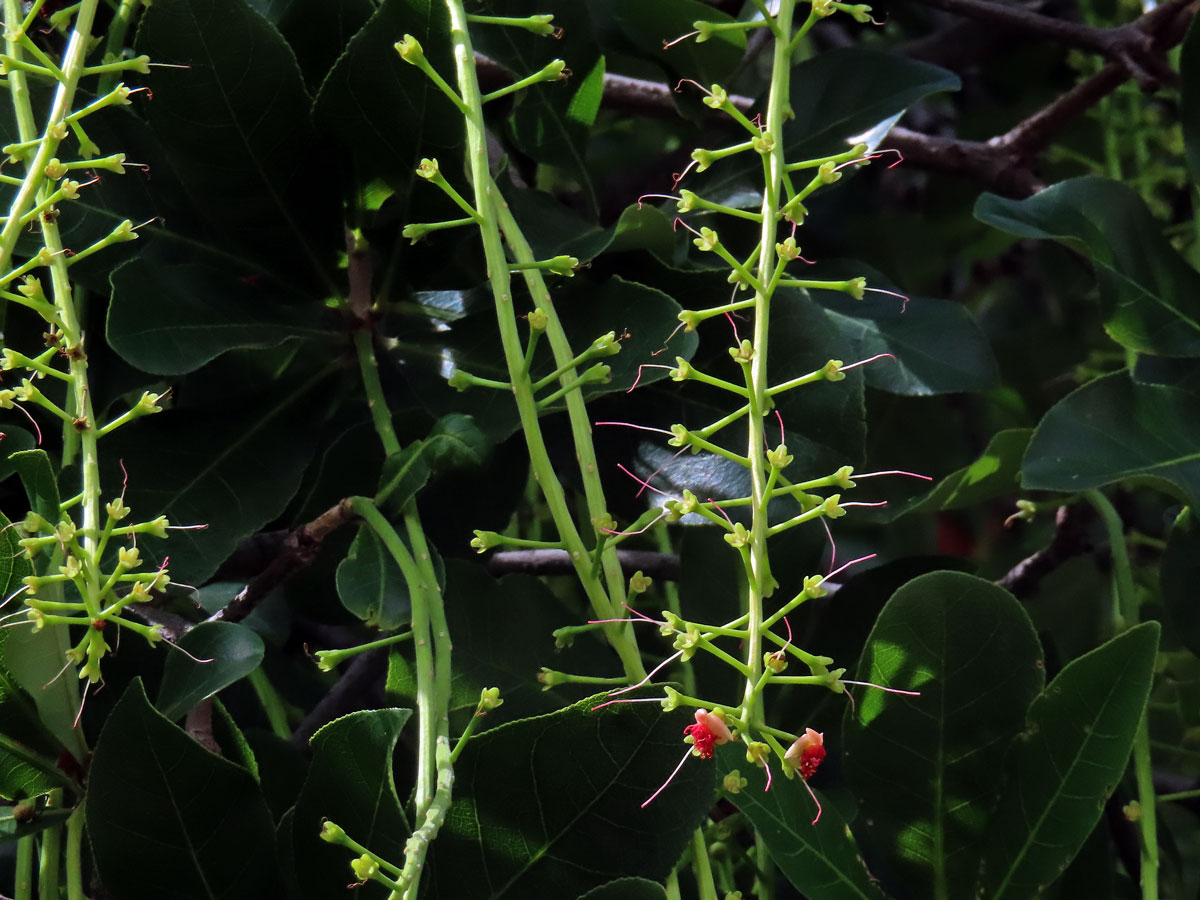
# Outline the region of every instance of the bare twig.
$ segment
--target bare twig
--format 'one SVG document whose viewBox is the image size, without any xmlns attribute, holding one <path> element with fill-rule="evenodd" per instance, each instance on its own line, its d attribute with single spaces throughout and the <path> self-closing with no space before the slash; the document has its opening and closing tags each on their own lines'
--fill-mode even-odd
<svg viewBox="0 0 1200 900">
<path fill-rule="evenodd" d="M 380 707 L 384 701 L 380 691 L 387 667 L 387 651 L 378 649 L 363 653 L 355 657 L 341 677 L 298 726 L 290 739 L 293 745 L 304 748 L 313 735 L 325 724 L 351 712 Z"/>
<path fill-rule="evenodd" d="M 1087 524 L 1095 517 L 1087 504 L 1078 503 L 1057 508 L 1055 521 L 1056 525 L 1055 535 L 1048 546 L 1020 562 L 994 583 L 1007 589 L 1018 598 L 1026 598 L 1035 593 L 1042 579 L 1071 558 L 1091 552 L 1093 548 L 1087 534 Z"/>
<path fill-rule="evenodd" d="M 565 550 L 542 549 L 536 550 L 503 551 L 495 553 L 488 559 L 487 566 L 489 573 L 496 576 L 517 573 L 540 575 L 574 574 L 575 568 Z M 650 577 L 677 582 L 681 576 L 680 558 L 676 555 L 647 551 L 617 550 L 623 573 L 629 576 L 639 570 Z"/>
<path fill-rule="evenodd" d="M 218 621 L 237 622 L 247 617 L 253 610 L 272 590 L 290 577 L 297 571 L 311 564 L 327 535 L 355 519 L 345 501 L 341 501 L 310 522 L 290 532 L 284 540 L 280 552 L 265 569 L 240 591 L 226 607 L 209 617 L 206 621 Z"/>
<path fill-rule="evenodd" d="M 1191 0 L 1172 0 L 1135 21 L 1113 28 L 1105 28 L 1054 18 L 1013 5 L 977 0 L 918 0 L 923 4 L 962 16 L 1003 26 L 1035 37 L 1103 55 L 1133 76 L 1146 91 L 1157 90 L 1163 83 L 1173 81 L 1176 75 L 1163 57 L 1161 47 L 1157 46 L 1147 25 L 1152 16 L 1168 17 Z"/>
</svg>

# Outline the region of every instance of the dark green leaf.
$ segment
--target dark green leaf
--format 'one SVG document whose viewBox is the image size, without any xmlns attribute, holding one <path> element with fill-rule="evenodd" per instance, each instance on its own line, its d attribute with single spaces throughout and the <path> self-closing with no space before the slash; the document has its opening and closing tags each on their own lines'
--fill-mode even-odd
<svg viewBox="0 0 1200 900">
<path fill-rule="evenodd" d="M 171 265 L 138 258 L 121 265 L 111 276 L 112 298 L 108 311 L 106 334 L 110 344 L 127 362 L 146 372 L 161 375 L 178 375 L 190 372 L 229 350 L 275 346 L 292 337 L 332 338 L 332 333 L 319 327 L 316 311 L 278 301 L 293 299 L 272 286 L 249 283 L 226 268 L 195 264 Z"/>
<path fill-rule="evenodd" d="M 686 714 L 662 712 L 655 704 L 634 704 L 590 711 L 603 697 L 596 697 L 548 715 L 512 722 L 473 738 L 457 761 L 454 798 L 425 877 L 439 896 L 468 900 L 541 897 L 573 897 L 621 876 L 661 879 L 668 873 L 710 805 L 714 771 L 710 762 L 691 758 L 667 789 L 644 809 L 640 806 L 656 791 L 689 748 L 681 740 Z"/>
<path fill-rule="evenodd" d="M 376 6 L 371 0 L 339 0 L 333 3 L 326 0 L 275 0 L 272 18 L 296 55 L 310 94 L 314 94 L 352 37 L 371 16 Z"/>
<path fill-rule="evenodd" d="M 690 37 L 667 49 L 662 45 L 693 32 L 693 21 L 704 20 L 714 23 L 728 23 L 734 21 L 733 17 L 697 0 L 661 0 L 651 3 L 634 0 L 617 0 L 612 14 L 627 39 L 646 55 L 673 72 L 696 78 L 707 86 L 713 82 L 724 81 L 740 63 L 746 47 L 745 32 L 739 28 L 718 32 L 708 41 L 698 44 Z"/>
<path fill-rule="evenodd" d="M 210 622 L 197 625 L 180 640 L 179 646 L 198 662 L 181 653 L 170 652 L 165 662 L 156 705 L 163 716 L 171 720 L 178 720 L 197 703 L 234 683 L 257 668 L 264 654 L 263 640 L 250 628 L 230 622 Z"/>
<path fill-rule="evenodd" d="M 1180 117 L 1189 167 L 1193 182 L 1200 184 L 1200 26 L 1194 18 L 1183 41 L 1179 62 L 1181 103 L 1180 108 Z"/>
<path fill-rule="evenodd" d="M 769 791 L 764 790 L 767 781 L 761 769 L 746 762 L 744 751 L 734 744 L 717 750 L 717 762 L 722 776 L 737 771 L 749 783 L 737 793 L 725 795 L 751 822 L 769 850 L 773 861 L 793 885 L 811 900 L 883 900 L 883 895 L 867 870 L 847 822 L 832 803 L 824 802 L 820 819 L 814 824 L 816 808 L 799 778 L 787 779 L 776 773 Z"/>
<path fill-rule="evenodd" d="M 1084 254 L 1093 264 L 1101 291 L 1106 330 L 1116 342 L 1138 351 L 1167 356 L 1200 356 L 1200 274 L 1190 268 L 1169 243 L 1137 192 L 1125 185 L 1093 176 L 1065 181 L 1021 202 L 987 194 L 980 197 L 975 210 L 976 218 L 1019 237 L 1057 240 Z"/>
<path fill-rule="evenodd" d="M 375 503 L 382 505 L 386 500 L 389 509 L 400 509 L 423 487 L 430 477 L 430 471 L 425 459 L 426 446 L 425 442 L 417 442 L 385 459 Z"/>
<path fill-rule="evenodd" d="M 78 759 L 83 760 L 87 751 L 82 732 L 74 726 L 80 704 L 80 693 L 77 680 L 61 670 L 70 645 L 68 628 L 45 628 L 36 632 L 23 628 L 6 630 L 0 646 L 0 663 L 10 679 L 12 696 L 19 690 L 36 705 L 36 718 L 24 711 L 9 721 L 8 712 L 17 710 L 5 704 L 4 731 L 37 748 L 52 752 L 54 743 L 66 748 Z M 60 600 L 64 597 L 57 585 L 47 585 L 38 594 L 45 600 Z M 39 738 L 39 723 L 53 736 L 52 740 Z M 21 719 L 27 723 L 23 729 L 19 724 Z"/>
<path fill-rule="evenodd" d="M 667 895 L 663 886 L 655 882 L 639 878 L 621 878 L 595 888 L 579 896 L 576 900 L 667 900 Z"/>
<path fill-rule="evenodd" d="M 1200 531 L 1193 508 L 1185 508 L 1177 517 L 1168 535 L 1167 546 L 1162 558 L 1160 576 L 1163 599 L 1168 611 L 1174 634 L 1194 653 L 1200 656 L 1200 598 L 1195 587 L 1200 583 Z"/>
<path fill-rule="evenodd" d="M 224 245 L 270 261 L 300 284 L 316 278 L 330 285 L 328 270 L 340 237 L 336 184 L 320 168 L 327 152 L 308 122 L 310 102 L 294 55 L 278 31 L 240 0 L 178 0 L 149 7 L 142 18 L 135 48 L 157 62 L 180 66 L 156 70 L 153 102 L 146 105 L 145 116 L 186 189 L 192 205 Z"/>
<path fill-rule="evenodd" d="M 347 554 L 337 568 L 336 582 L 339 599 L 344 607 L 371 627 L 386 631 L 394 631 L 408 622 L 411 611 L 411 600 L 407 584 L 396 562 L 371 527 L 362 524 Z"/>
<path fill-rule="evenodd" d="M 1146 705 L 1159 638 L 1159 624 L 1150 621 L 1132 629 L 1067 665 L 1029 708 L 1026 728 L 1010 752 L 1000 803 L 989 827 L 990 843 L 984 865 L 984 888 L 981 896 L 993 900 L 1032 898 L 1064 871 L 1100 817 L 1105 802 L 1120 780 L 1130 754 L 1134 733 Z"/>
<path fill-rule="evenodd" d="M 167 542 L 147 542 L 141 546 L 143 559 L 156 560 L 169 553 L 171 575 L 180 583 L 199 584 L 205 581 L 243 538 L 278 516 L 295 492 L 316 438 L 310 423 L 297 407 L 315 384 L 311 382 L 249 416 L 193 410 L 164 412 L 116 431 L 106 443 L 105 460 L 122 460 L 130 476 L 126 501 L 140 521 L 165 513 L 173 526 L 207 525 L 203 530 L 172 531 Z M 121 474 L 114 470 L 114 483 L 120 483 Z"/>
<path fill-rule="evenodd" d="M 514 143 L 525 154 L 538 161 L 561 167 L 583 190 L 593 214 L 599 210 L 586 157 L 588 134 L 597 114 L 603 90 L 605 60 L 596 41 L 587 3 L 558 3 L 552 24 L 562 30 L 558 41 L 517 28 L 480 25 L 471 32 L 477 48 L 510 71 L 516 80 L 535 73 L 557 58 L 566 61 L 572 76 L 564 81 L 538 84 L 517 95 L 509 122 Z M 529 14 L 528 4 L 520 0 L 489 0 L 483 10 L 490 15 L 521 17 Z M 549 255 L 571 252 L 563 248 Z"/>
<path fill-rule="evenodd" d="M 4 480 L 16 471 L 7 456 L 15 453 L 34 449 L 36 445 L 36 440 L 33 434 L 25 428 L 11 425 L 5 425 L 2 434 L 4 458 L 0 460 L 0 481 Z"/>
<path fill-rule="evenodd" d="M 1027 613 L 1012 595 L 988 581 L 958 572 L 934 572 L 914 579 L 894 594 L 877 619 L 861 659 L 857 679 L 889 688 L 921 692 L 918 698 L 858 687 L 858 700 L 845 724 L 845 774 L 860 804 L 859 840 L 873 848 L 886 881 L 890 877 L 915 896 L 971 897 L 983 853 L 992 839 L 986 817 L 996 795 L 996 776 L 1009 745 L 1024 725 L 1027 708 L 1044 684 L 1045 672 L 1039 640 Z"/>
<path fill-rule="evenodd" d="M 539 191 L 522 190 L 511 192 L 508 199 L 512 211 L 537 258 L 546 259 L 561 254 L 573 256 L 585 262 L 601 254 L 613 239 L 613 229 L 602 227 L 581 217 L 549 195 Z"/>
<path fill-rule="evenodd" d="M 864 368 L 867 386 L 898 394 L 914 396 L 984 390 L 997 384 L 998 370 L 986 337 L 963 303 L 913 296 L 909 302 L 885 294 L 869 293 L 859 302 L 840 292 L 814 290 L 811 296 L 823 307 L 846 344 L 847 363 L 890 352 L 895 360 L 881 360 Z M 839 280 L 865 275 L 869 287 L 899 292 L 896 287 L 867 267 L 853 261 L 837 261 L 804 268 L 804 279 Z"/>
<path fill-rule="evenodd" d="M 313 109 L 314 122 L 327 137 L 350 147 L 359 168 L 359 178 L 362 183 L 383 175 L 400 187 L 411 183 L 420 158 L 458 147 L 463 140 L 463 121 L 453 104 L 418 68 L 403 61 L 393 46 L 408 32 L 418 38 L 431 65 L 447 80 L 453 82 L 454 65 L 450 52 L 447 14 L 443 3 L 426 0 L 385 0 L 368 22 L 358 31 L 322 85 Z M 422 183 L 414 188 L 420 198 L 437 194 L 437 188 Z M 447 154 L 443 167 L 448 178 L 453 178 L 452 154 Z"/>
<path fill-rule="evenodd" d="M 19 475 L 30 503 L 30 508 L 53 526 L 61 520 L 59 493 L 55 474 L 48 455 L 44 450 L 36 449 L 10 454 L 9 462 Z"/>
<path fill-rule="evenodd" d="M 406 709 L 381 709 L 352 713 L 324 726 L 312 737 L 313 759 L 306 782 L 298 798 L 292 823 L 296 873 L 305 900 L 325 900 L 339 895 L 354 878 L 349 866 L 352 856 L 347 850 L 327 843 L 318 838 L 322 821 L 327 818 L 344 828 L 348 836 L 389 861 L 403 864 L 404 844 L 410 830 L 397 796 L 393 776 L 393 755 L 401 730 L 412 713 Z M 374 884 L 360 889 L 364 897 L 383 898 L 389 892 Z"/>
<path fill-rule="evenodd" d="M 270 897 L 278 877 L 274 844 L 274 824 L 255 780 L 244 769 L 201 748 L 197 743 L 152 708 L 139 679 L 134 681 L 109 714 L 89 768 L 87 828 L 97 869 L 108 893 L 123 900 L 160 900 L 164 897 L 233 900 Z M 130 853 L 131 846 L 153 847 L 154 853 Z"/>
<path fill-rule="evenodd" d="M 1045 489 L 1070 492 L 1103 486 L 1141 475 L 1172 486 L 1194 506 L 1200 496 L 1200 420 L 1196 396 L 1171 387 L 1135 384 L 1124 371 L 1094 380 L 1068 395 L 1048 411 L 1035 430 L 1021 468 L 1022 484 L 1026 489 Z"/>
<path fill-rule="evenodd" d="M 1032 433 L 1030 429 L 1009 429 L 994 435 L 979 458 L 966 467 L 943 478 L 932 490 L 903 507 L 897 514 L 966 508 L 996 497 L 1010 496 L 1018 491 L 1020 466 Z"/>
</svg>

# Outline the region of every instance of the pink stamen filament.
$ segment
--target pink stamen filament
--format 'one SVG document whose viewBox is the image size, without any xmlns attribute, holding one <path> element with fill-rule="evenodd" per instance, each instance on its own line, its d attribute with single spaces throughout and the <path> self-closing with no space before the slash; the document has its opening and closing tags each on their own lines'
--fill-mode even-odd
<svg viewBox="0 0 1200 900">
<path fill-rule="evenodd" d="M 644 527 L 636 531 L 626 532 L 620 532 L 605 528 L 598 529 L 607 534 L 620 537 L 641 535 L 652 527 L 666 515 L 666 508 L 663 511 Z"/>
<path fill-rule="evenodd" d="M 715 500 L 710 497 L 705 501 L 712 504 L 714 509 L 722 515 L 731 526 L 735 526 L 732 520 L 729 516 Z"/>
<path fill-rule="evenodd" d="M 858 685 L 875 688 L 886 692 L 909 696 L 919 696 L 922 694 L 918 691 L 909 691 L 884 687 L 880 685 L 872 683 L 859 681 L 854 681 L 839 679 L 844 684 L 849 684 Z"/>
<path fill-rule="evenodd" d="M 769 791 L 772 785 L 773 781 L 772 773 L 769 764 L 764 762 L 764 766 L 766 774 L 766 784 L 764 788 L 764 793 Z"/>
<path fill-rule="evenodd" d="M 863 474 L 854 474 L 852 477 L 856 479 L 870 478 L 874 477 L 898 475 L 917 478 L 922 480 L 929 481 L 935 480 L 932 477 L 902 470 L 888 470 Z"/>
<path fill-rule="evenodd" d="M 895 356 L 890 353 L 881 353 L 872 357 L 847 365 L 839 367 L 840 372 L 848 371 L 855 368 L 878 360 L 886 357 L 891 358 L 894 362 L 897 361 Z"/>
<path fill-rule="evenodd" d="M 641 364 L 638 368 L 638 373 L 633 384 L 631 386 L 626 392 L 627 394 L 633 392 L 637 387 L 642 376 L 642 370 L 647 367 L 662 368 L 662 369 L 673 370 L 675 367 L 658 364 Z M 671 432 L 663 432 L 669 434 Z"/>
<path fill-rule="evenodd" d="M 611 700 L 605 702 L 591 708 L 592 712 L 612 705 L 626 703 L 652 702 L 661 704 L 662 699 L 654 696 L 649 698 L 630 698 Z"/>
<path fill-rule="evenodd" d="M 820 521 L 826 532 L 830 547 L 830 559 L 829 564 L 830 572 L 824 577 L 828 578 L 833 574 L 833 570 L 836 560 L 836 544 L 826 518 L 822 517 Z"/>
<path fill-rule="evenodd" d="M 684 169 L 682 172 L 672 174 L 673 181 L 672 188 L 677 189 L 682 180 L 686 177 L 693 167 L 697 165 L 698 160 L 693 159 Z"/>
<path fill-rule="evenodd" d="M 674 89 L 674 92 L 681 92 L 681 88 L 683 84 L 688 83 L 693 85 L 699 89 L 706 96 L 711 96 L 711 92 L 695 80 L 686 78 L 680 80 Z"/>
<path fill-rule="evenodd" d="M 692 754 L 690 747 L 686 752 L 675 769 L 663 784 L 646 801 L 642 803 L 640 808 L 644 809 L 665 789 L 678 773 Z"/>
<path fill-rule="evenodd" d="M 646 624 L 665 625 L 665 623 L 660 623 L 650 619 L 644 618 L 609 618 L 611 619 L 592 620 L 588 620 L 587 624 L 624 623 Z"/>
<path fill-rule="evenodd" d="M 648 616 L 630 606 L 628 603 L 622 602 L 622 606 L 635 616 L 636 616 L 641 620 L 662 626 L 667 623 L 652 619 Z"/>
<path fill-rule="evenodd" d="M 888 501 L 867 502 L 857 501 L 851 501 L 853 502 L 841 503 L 838 505 L 843 508 L 850 507 L 880 507 L 888 504 Z"/>
<path fill-rule="evenodd" d="M 668 49 L 692 37 L 700 34 L 700 31 L 694 31 L 683 35 L 671 41 L 663 41 L 663 49 Z"/>
<path fill-rule="evenodd" d="M 680 329 L 684 327 L 684 323 L 680 322 L 673 330 L 664 343 L 663 347 L 650 353 L 651 357 L 655 357 L 667 350 L 667 346 Z"/>
<path fill-rule="evenodd" d="M 893 153 L 897 156 L 897 160 L 887 167 L 889 170 L 905 161 L 903 155 L 900 151 L 893 148 L 884 148 L 873 152 L 869 158 L 873 159 L 878 158 L 888 153 Z"/>
<path fill-rule="evenodd" d="M 654 427 L 638 425 L 632 423 L 613 421 L 598 421 L 592 424 L 599 426 L 621 426 L 643 431 L 659 433 L 674 437 L 673 433 L 667 430 Z"/>
<path fill-rule="evenodd" d="M 637 684 L 610 692 L 609 696 L 613 696 L 623 694 L 636 689 L 646 684 L 663 668 L 677 659 L 683 654 L 684 650 L 680 650 L 666 659 L 657 666 L 640 681 Z"/>
<path fill-rule="evenodd" d="M 903 294 L 888 290 L 868 287 L 864 291 L 880 293 L 896 297 L 902 300 L 902 312 L 905 311 L 907 305 L 910 301 L 909 297 Z"/>
<path fill-rule="evenodd" d="M 726 311 L 724 315 L 730 323 L 733 333 L 735 341 L 740 345 L 740 335 L 737 326 L 736 321 L 730 312 Z"/>
<path fill-rule="evenodd" d="M 878 554 L 873 553 L 866 556 L 852 560 L 844 564 L 840 567 L 832 571 L 827 576 L 826 574 L 825 579 L 829 579 L 856 564 L 867 561 L 871 559 L 876 558 Z"/>
<path fill-rule="evenodd" d="M 651 480 L 663 471 L 667 464 L 677 458 L 689 449 L 689 446 L 684 446 L 674 454 L 673 454 L 669 460 L 661 465 L 652 473 L 648 476 L 647 481 Z M 635 498 L 641 496 L 642 490 L 639 490 L 635 496 Z"/>
<path fill-rule="evenodd" d="M 658 198 L 671 200 L 679 202 L 681 198 L 671 195 L 655 193 L 649 193 L 639 196 L 637 202 L 638 210 L 641 211 L 643 202 L 646 198 Z"/>
<path fill-rule="evenodd" d="M 810 824 L 813 825 L 817 824 L 822 814 L 822 808 L 821 804 L 807 780 L 801 778 L 802 782 L 813 800 L 817 808 L 816 816 Z"/>
<path fill-rule="evenodd" d="M 644 489 L 648 489 L 662 496 L 672 498 L 669 494 L 652 486 L 649 482 L 643 480 L 630 471 L 622 464 L 617 463 L 617 467 L 630 477 L 641 485 Z M 638 494 L 640 497 L 641 490 Z"/>
<path fill-rule="evenodd" d="M 673 222 L 673 230 L 675 230 L 677 225 L 682 225 L 698 237 L 702 237 L 699 231 L 691 226 L 679 216 L 676 216 Z"/>
<path fill-rule="evenodd" d="M 783 420 L 780 412 L 777 408 L 774 412 L 778 422 L 780 430 L 780 446 L 786 443 L 785 429 Z"/>
</svg>

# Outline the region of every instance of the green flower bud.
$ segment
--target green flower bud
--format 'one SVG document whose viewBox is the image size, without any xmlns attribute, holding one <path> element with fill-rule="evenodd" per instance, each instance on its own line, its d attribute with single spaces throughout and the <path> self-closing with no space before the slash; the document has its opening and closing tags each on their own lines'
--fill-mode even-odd
<svg viewBox="0 0 1200 900">
<path fill-rule="evenodd" d="M 781 444 L 767 454 L 767 458 L 769 465 L 776 469 L 783 470 L 787 468 L 792 462 L 794 457 L 788 454 L 786 444 Z"/>
<path fill-rule="evenodd" d="M 782 673 L 787 667 L 788 663 L 785 651 L 778 651 L 764 653 L 764 666 L 776 674 Z"/>
<path fill-rule="evenodd" d="M 716 161 L 711 151 L 703 148 L 697 148 L 691 152 L 691 158 L 698 163 L 696 172 L 704 172 Z M 708 99 L 704 100 L 707 104 Z"/>
<path fill-rule="evenodd" d="M 564 255 L 558 255 L 549 260 L 547 266 L 548 270 L 557 274 L 567 277 L 573 277 L 575 268 L 579 265 L 579 260 L 575 257 Z"/>
<path fill-rule="evenodd" d="M 31 275 L 25 277 L 21 285 L 18 286 L 18 292 L 30 299 L 41 300 L 46 299 L 39 279 Z"/>
<path fill-rule="evenodd" d="M 493 532 L 478 530 L 474 531 L 475 536 L 470 542 L 470 546 L 476 549 L 477 552 L 483 553 L 500 543 L 500 536 Z"/>
<path fill-rule="evenodd" d="M 728 793 L 733 794 L 737 794 L 748 785 L 748 780 L 741 776 L 739 770 L 734 769 L 725 776 L 722 783 L 723 789 Z"/>
<path fill-rule="evenodd" d="M 714 34 L 713 23 L 701 20 L 692 23 L 693 29 L 697 31 L 696 43 L 704 42 L 710 39 Z"/>
<path fill-rule="evenodd" d="M 154 537 L 166 539 L 168 535 L 169 520 L 164 514 L 151 521 L 146 524 L 146 533 Z"/>
<path fill-rule="evenodd" d="M 661 703 L 662 709 L 668 713 L 680 707 L 680 695 L 678 691 L 668 686 L 663 687 L 664 697 Z"/>
<path fill-rule="evenodd" d="M 140 555 L 136 546 L 132 547 L 118 549 L 118 563 L 123 569 L 130 570 L 137 568 L 140 562 Z"/>
<path fill-rule="evenodd" d="M 685 332 L 693 332 L 702 320 L 699 313 L 692 310 L 683 310 L 677 315 L 678 320 L 683 323 Z"/>
<path fill-rule="evenodd" d="M 850 477 L 853 471 L 853 466 L 846 465 L 842 467 L 836 472 L 834 477 L 837 481 L 838 485 L 844 489 L 850 489 L 856 486 Z"/>
<path fill-rule="evenodd" d="M 677 211 L 680 213 L 686 213 L 692 211 L 695 207 L 697 200 L 699 199 L 697 194 L 689 190 L 683 189 L 679 191 L 680 198 L 677 204 Z M 698 171 L 704 171 L 702 166 Z"/>
<path fill-rule="evenodd" d="M 747 744 L 746 761 L 761 767 L 766 765 L 770 755 L 770 746 L 764 742 L 754 741 Z"/>
<path fill-rule="evenodd" d="M 540 308 L 536 308 L 528 315 L 527 319 L 530 329 L 538 332 L 545 331 L 548 326 L 548 315 Z"/>
<path fill-rule="evenodd" d="M 760 135 L 752 140 L 752 149 L 764 156 L 772 153 L 775 149 L 776 143 L 774 136 L 768 131 L 763 131 Z"/>
<path fill-rule="evenodd" d="M 846 376 L 840 371 L 844 361 L 835 359 L 827 362 L 822 370 L 824 379 L 833 382 L 844 380 Z"/>
<path fill-rule="evenodd" d="M 794 237 L 788 237 L 782 242 L 776 244 L 776 252 L 779 258 L 790 262 L 796 259 L 800 256 L 800 249 L 795 241 Z"/>
<path fill-rule="evenodd" d="M 58 158 L 52 158 L 47 164 L 44 169 L 44 174 L 46 178 L 52 181 L 57 181 L 63 177 L 69 170 Z"/>
<path fill-rule="evenodd" d="M 404 61 L 415 65 L 424 58 L 423 49 L 419 41 L 415 37 L 410 34 L 405 34 L 401 41 L 397 42 L 394 47 Z"/>
<path fill-rule="evenodd" d="M 677 357 L 676 362 L 676 367 L 669 371 L 669 377 L 676 382 L 681 382 L 687 380 L 692 372 L 692 368 L 689 362 L 681 357 Z"/>
<path fill-rule="evenodd" d="M 828 590 L 822 587 L 824 580 L 824 576 L 816 575 L 804 577 L 803 584 L 803 592 L 811 599 L 815 599 L 828 595 Z"/>
<path fill-rule="evenodd" d="M 838 518 L 845 515 L 847 512 L 839 507 L 838 502 L 840 498 L 840 494 L 834 494 L 827 498 L 822 505 L 826 516 L 830 518 Z"/>
<path fill-rule="evenodd" d="M 69 579 L 73 579 L 79 576 L 82 572 L 82 564 L 79 559 L 72 554 L 67 556 L 62 566 L 58 570 Z"/>
<path fill-rule="evenodd" d="M 109 517 L 115 521 L 119 521 L 124 518 L 129 514 L 130 510 L 124 503 L 122 498 L 119 497 L 106 504 L 106 510 Z"/>
<path fill-rule="evenodd" d="M 693 244 L 702 251 L 707 252 L 711 251 L 720 243 L 718 234 L 712 228 L 703 227 L 700 231 L 700 237 L 693 240 Z"/>
<path fill-rule="evenodd" d="M 438 177 L 440 173 L 439 163 L 437 159 L 423 158 L 416 170 L 416 174 L 427 180 L 432 180 Z"/>
<path fill-rule="evenodd" d="M 714 83 L 711 87 L 711 91 L 710 95 L 705 97 L 703 102 L 710 107 L 715 109 L 719 109 L 727 102 L 728 98 L 726 90 L 721 86 Z"/>
<path fill-rule="evenodd" d="M 751 541 L 750 534 L 743 524 L 739 522 L 734 524 L 733 531 L 724 535 L 723 538 L 729 545 L 735 548 L 741 548 L 749 545 Z"/>
<path fill-rule="evenodd" d="M 640 570 L 632 575 L 629 581 L 629 592 L 632 594 L 640 594 L 645 592 L 653 583 L 653 578 L 644 575 Z"/>
<path fill-rule="evenodd" d="M 670 426 L 670 430 L 673 436 L 668 441 L 668 445 L 676 447 L 682 447 L 689 444 L 688 436 L 689 434 L 685 426 L 677 423 Z"/>
<path fill-rule="evenodd" d="M 379 872 L 379 866 L 368 854 L 363 855 L 351 861 L 350 865 L 360 883 L 365 883 Z"/>
<path fill-rule="evenodd" d="M 748 339 L 743 339 L 738 347 L 729 348 L 729 353 L 732 359 L 740 365 L 749 365 L 753 360 L 755 356 L 755 350 L 752 343 Z"/>
<path fill-rule="evenodd" d="M 594 354 L 608 356 L 615 355 L 621 352 L 621 344 L 617 339 L 616 333 L 611 331 L 593 341 L 590 349 Z"/>
<path fill-rule="evenodd" d="M 505 702 L 500 696 L 500 689 L 496 687 L 482 689 L 478 706 L 480 713 L 496 709 Z"/>
<path fill-rule="evenodd" d="M 859 300 L 863 298 L 867 285 L 866 278 L 861 276 L 847 281 L 847 293 L 851 295 L 854 299 Z"/>
<path fill-rule="evenodd" d="M 343 829 L 332 821 L 326 819 L 322 821 L 319 835 L 321 839 L 329 843 L 340 844 L 345 840 L 346 835 Z"/>
</svg>

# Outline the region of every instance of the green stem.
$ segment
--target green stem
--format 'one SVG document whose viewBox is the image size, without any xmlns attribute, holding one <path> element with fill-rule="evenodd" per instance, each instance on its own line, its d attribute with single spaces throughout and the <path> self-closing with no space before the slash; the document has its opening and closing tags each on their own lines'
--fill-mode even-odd
<svg viewBox="0 0 1200 900">
<path fill-rule="evenodd" d="M 85 800 L 80 800 L 67 822 L 66 863 L 67 889 L 67 900 L 87 900 L 83 885 L 82 862 L 83 848 L 82 844 L 85 821 Z"/>
<path fill-rule="evenodd" d="M 1191 790 L 1159 795 L 1157 797 L 1157 802 L 1160 803 L 1170 802 L 1200 798 L 1200 789 L 1195 789 Z"/>
<path fill-rule="evenodd" d="M 491 288 L 496 302 L 498 327 L 533 472 L 540 485 L 549 510 L 597 618 L 613 618 L 624 596 L 624 579 L 614 550 L 604 552 L 602 560 L 609 591 L 591 575 L 588 550 L 573 520 L 558 474 L 551 463 L 541 430 L 514 309 L 509 264 L 504 251 L 501 228 L 519 265 L 537 261 L 490 175 L 481 99 L 466 15 L 461 0 L 447 0 L 458 80 L 466 115 L 467 160 L 474 193 L 474 207 L 485 220 L 480 227 Z M 590 515 L 596 522 L 607 514 L 584 401 L 580 393 L 572 390 L 565 397 Z M 558 368 L 566 365 L 575 356 L 558 319 L 539 269 L 525 269 L 523 275 L 536 304 L 548 317 L 546 332 Z M 631 681 L 641 680 L 645 673 L 630 626 L 616 624 L 606 626 L 605 634 L 623 662 L 626 675 Z"/>
<path fill-rule="evenodd" d="M 386 455 L 390 456 L 400 451 L 401 447 L 394 429 L 379 375 L 378 366 L 372 343 L 373 335 L 368 329 L 360 328 L 354 333 L 354 343 L 368 405 L 374 426 L 379 436 Z"/>
<path fill-rule="evenodd" d="M 693 872 L 697 885 L 699 900 L 718 900 L 709 856 L 707 843 L 702 829 L 698 828 L 693 833 L 691 842 L 693 851 L 692 858 Z"/>
<path fill-rule="evenodd" d="M 1144 900 L 1158 900 L 1158 850 L 1156 797 L 1154 791 L 1148 720 L 1148 714 L 1144 709 L 1134 736 L 1133 763 L 1141 813 L 1137 823 L 1141 836 L 1141 895 Z M 1116 600 L 1118 630 L 1125 630 L 1137 623 L 1139 616 L 1131 565 L 1124 535 L 1124 525 L 1112 502 L 1098 490 L 1083 491 L 1083 496 L 1097 511 L 1106 530 L 1110 545 Z"/>
<path fill-rule="evenodd" d="M 19 839 L 17 847 L 16 868 L 14 883 L 14 900 L 32 900 L 33 894 L 34 858 L 36 848 L 34 836 L 27 836 Z"/>
<path fill-rule="evenodd" d="M 42 839 L 38 878 L 39 900 L 59 900 L 60 871 L 62 850 L 62 825 L 55 825 L 42 832 Z M 63 790 L 55 789 L 48 794 L 46 809 L 62 807 Z"/>
</svg>

